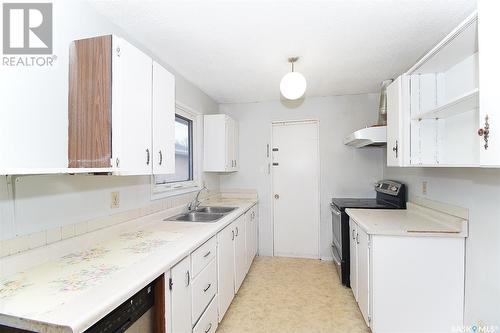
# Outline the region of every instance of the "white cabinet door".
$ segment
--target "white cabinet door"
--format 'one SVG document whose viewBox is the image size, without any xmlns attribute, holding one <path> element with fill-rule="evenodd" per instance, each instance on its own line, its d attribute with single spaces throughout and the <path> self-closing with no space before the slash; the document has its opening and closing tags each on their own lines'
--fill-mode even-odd
<svg viewBox="0 0 500 333">
<path fill-rule="evenodd" d="M 191 315 L 192 301 L 191 303 L 190 266 L 190 256 L 188 256 L 171 269 L 171 289 L 170 293 L 171 297 L 170 307 L 171 319 L 171 325 L 172 333 L 180 333 L 191 332 L 192 328 Z"/>
<path fill-rule="evenodd" d="M 254 221 L 253 226 L 254 227 L 253 232 L 253 257 L 252 259 L 256 256 L 258 252 L 258 248 L 259 240 L 258 241 L 259 233 L 259 208 L 258 204 L 254 206 L 253 211 L 253 217 Z"/>
<path fill-rule="evenodd" d="M 387 162 L 387 166 L 403 166 L 403 142 L 402 138 L 403 128 L 403 106 L 402 104 L 404 100 L 402 96 L 402 76 L 400 76 L 392 83 L 387 88 Z"/>
<path fill-rule="evenodd" d="M 152 108 L 152 59 L 147 55 L 125 40 L 114 36 L 113 41 L 113 78 L 112 93 L 113 97 L 112 104 L 112 144 L 113 154 L 112 163 L 116 169 L 116 173 L 120 175 L 147 175 L 152 173 L 152 130 L 151 126 Z"/>
<path fill-rule="evenodd" d="M 244 218 L 245 222 L 246 236 L 246 258 L 247 256 L 246 264 L 247 262 L 246 268 L 247 273 L 250 267 L 250 266 L 253 259 L 252 252 L 253 252 L 252 247 L 253 242 L 252 237 L 253 232 L 252 209 L 250 209 L 250 210 L 246 212 Z"/>
<path fill-rule="evenodd" d="M 226 312 L 234 297 L 234 266 L 235 262 L 234 257 L 234 246 L 233 244 L 235 236 L 234 235 L 233 224 L 230 224 L 217 234 L 217 254 L 218 276 L 218 299 L 219 321 L 220 322 Z"/>
<path fill-rule="evenodd" d="M 246 232 L 246 241 L 247 269 L 247 273 L 254 259 L 256 252 L 256 240 L 257 234 L 256 223 L 256 217 L 255 206 L 250 209 L 250 210 L 246 212 L 245 216 Z"/>
<path fill-rule="evenodd" d="M 245 220 L 244 216 L 241 216 L 233 222 L 235 235 L 234 244 L 234 251 L 235 271 L 234 275 L 235 277 L 234 292 L 237 293 L 246 275 L 247 271 L 247 263 L 246 240 L 246 235 Z"/>
<path fill-rule="evenodd" d="M 228 131 L 230 132 L 230 140 L 228 141 L 228 145 L 230 153 L 230 157 L 232 168 L 231 166 L 231 171 L 237 171 L 239 167 L 238 153 L 239 139 L 239 131 L 238 124 L 234 119 L 230 118 Z"/>
<path fill-rule="evenodd" d="M 234 166 L 233 150 L 233 146 L 234 136 L 232 119 L 226 116 L 225 121 L 225 131 L 226 135 L 225 140 L 225 148 L 226 167 L 228 171 L 232 171 Z"/>
<path fill-rule="evenodd" d="M 370 326 L 370 318 L 369 320 L 370 312 L 369 302 L 370 298 L 370 276 L 369 272 L 370 260 L 369 237 L 367 233 L 358 226 L 357 229 L 357 273 L 358 277 L 357 286 L 358 297 L 357 301 L 362 314 L 368 326 Z"/>
<path fill-rule="evenodd" d="M 357 242 L 357 227 L 351 218 L 349 222 L 350 248 L 350 285 L 355 299 L 358 301 L 358 290 L 357 286 L 358 280 L 357 263 L 358 265 Z"/>
<path fill-rule="evenodd" d="M 175 172 L 175 77 L 159 64 L 153 61 L 153 74 L 152 119 L 153 141 L 153 148 L 151 153 L 153 166 L 153 174 L 171 174 Z"/>
<path fill-rule="evenodd" d="M 498 93 L 498 85 L 497 81 L 500 76 L 500 46 L 498 42 L 498 31 L 500 31 L 500 21 L 497 16 L 500 11 L 500 3 L 497 1 L 490 1 L 484 0 L 479 2 L 478 7 L 478 28 L 479 60 L 480 113 L 479 128 L 485 129 L 487 120 L 489 128 L 489 134 L 486 148 L 486 137 L 484 133 L 479 140 L 480 158 L 480 164 L 484 166 L 500 166 L 500 101 Z"/>
<path fill-rule="evenodd" d="M 232 172 L 237 171 L 239 166 L 238 155 L 238 125 L 236 121 L 227 115 L 221 114 L 215 115 L 204 115 L 204 171 L 211 172 Z"/>
</svg>

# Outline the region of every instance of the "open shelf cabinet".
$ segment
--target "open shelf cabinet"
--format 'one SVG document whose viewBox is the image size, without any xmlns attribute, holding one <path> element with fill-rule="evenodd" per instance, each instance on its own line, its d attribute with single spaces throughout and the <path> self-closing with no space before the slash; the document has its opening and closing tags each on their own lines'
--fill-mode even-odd
<svg viewBox="0 0 500 333">
<path fill-rule="evenodd" d="M 477 133 L 479 126 L 479 67 L 478 22 L 477 16 L 475 12 L 446 37 L 405 74 L 409 83 L 409 96 L 407 100 L 409 116 L 404 126 L 409 133 L 406 147 L 409 151 L 409 165 L 425 167 L 468 167 L 480 165 L 480 138 Z"/>
</svg>

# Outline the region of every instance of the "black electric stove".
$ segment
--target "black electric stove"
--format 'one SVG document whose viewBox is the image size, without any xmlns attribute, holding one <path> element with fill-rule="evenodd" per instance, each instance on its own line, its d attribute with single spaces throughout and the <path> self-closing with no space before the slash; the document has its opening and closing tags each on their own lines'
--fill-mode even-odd
<svg viewBox="0 0 500 333">
<path fill-rule="evenodd" d="M 348 208 L 371 209 L 406 209 L 406 186 L 399 182 L 388 180 L 381 180 L 375 184 L 374 188 L 376 193 L 376 198 L 333 198 L 331 204 L 333 237 L 332 248 L 333 258 L 341 281 L 343 285 L 350 287 L 350 274 L 349 217 L 345 211 Z"/>
</svg>

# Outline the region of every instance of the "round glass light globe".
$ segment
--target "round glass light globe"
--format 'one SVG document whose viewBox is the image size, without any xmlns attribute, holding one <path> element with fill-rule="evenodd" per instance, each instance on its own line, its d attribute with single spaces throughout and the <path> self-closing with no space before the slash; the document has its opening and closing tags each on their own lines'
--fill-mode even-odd
<svg viewBox="0 0 500 333">
<path fill-rule="evenodd" d="M 281 93 L 285 98 L 290 100 L 294 100 L 298 99 L 303 96 L 306 90 L 307 85 L 305 77 L 301 73 L 297 72 L 290 72 L 285 75 L 281 80 L 280 85 L 280 89 Z"/>
</svg>

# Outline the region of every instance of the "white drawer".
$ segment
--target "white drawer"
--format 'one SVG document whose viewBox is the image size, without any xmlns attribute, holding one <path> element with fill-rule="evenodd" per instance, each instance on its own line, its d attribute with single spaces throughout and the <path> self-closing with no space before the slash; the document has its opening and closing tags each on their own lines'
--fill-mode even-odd
<svg viewBox="0 0 500 333">
<path fill-rule="evenodd" d="M 192 323 L 195 324 L 216 293 L 217 291 L 217 268 L 216 261 L 214 258 L 203 270 L 192 282 Z"/>
<path fill-rule="evenodd" d="M 216 235 L 199 247 L 191 253 L 192 273 L 194 279 L 203 269 L 206 266 L 212 261 L 212 259 L 216 257 L 216 248 L 217 244 Z"/>
<path fill-rule="evenodd" d="M 214 333 L 218 326 L 217 300 L 217 295 L 211 302 L 209 306 L 203 314 L 200 319 L 196 325 L 193 329 L 193 333 Z"/>
</svg>

